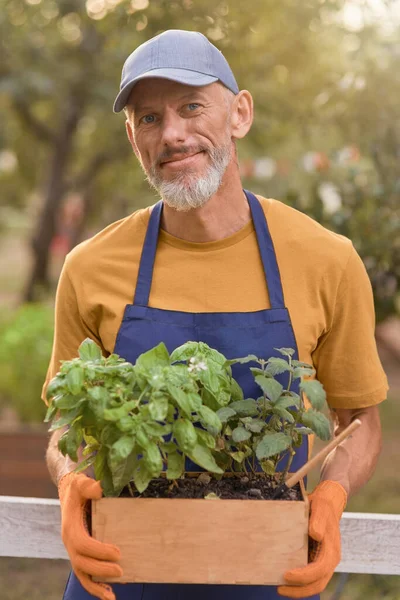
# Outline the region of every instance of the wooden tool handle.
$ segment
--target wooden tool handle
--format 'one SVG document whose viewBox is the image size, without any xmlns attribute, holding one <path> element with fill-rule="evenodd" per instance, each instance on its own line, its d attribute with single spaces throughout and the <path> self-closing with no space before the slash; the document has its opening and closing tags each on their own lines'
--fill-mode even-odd
<svg viewBox="0 0 400 600">
<path fill-rule="evenodd" d="M 285 482 L 286 486 L 289 488 L 295 485 L 301 479 L 307 475 L 309 471 L 315 467 L 320 462 L 336 447 L 355 430 L 361 425 L 360 419 L 356 419 L 338 435 L 325 447 L 306 463 L 295 473 L 288 478 Z"/>
</svg>

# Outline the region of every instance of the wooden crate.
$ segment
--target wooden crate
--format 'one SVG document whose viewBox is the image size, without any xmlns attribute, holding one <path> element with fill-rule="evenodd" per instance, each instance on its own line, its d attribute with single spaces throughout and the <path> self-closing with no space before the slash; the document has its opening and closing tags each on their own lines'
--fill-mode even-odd
<svg viewBox="0 0 400 600">
<path fill-rule="evenodd" d="M 92 502 L 92 535 L 98 540 L 115 544 L 120 548 L 122 556 L 120 564 L 124 572 L 123 577 L 107 580 L 111 582 L 231 584 L 274 585 L 284 583 L 283 574 L 286 570 L 307 565 L 308 555 L 308 525 L 309 503 L 303 486 L 303 501 L 289 501 L 177 499 L 105 498 Z"/>
</svg>

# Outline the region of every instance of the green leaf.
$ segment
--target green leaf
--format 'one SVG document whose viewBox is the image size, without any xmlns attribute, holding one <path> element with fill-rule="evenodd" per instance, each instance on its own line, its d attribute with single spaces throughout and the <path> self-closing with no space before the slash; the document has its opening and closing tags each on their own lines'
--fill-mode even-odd
<svg viewBox="0 0 400 600">
<path fill-rule="evenodd" d="M 288 409 L 286 408 L 293 407 L 299 409 L 300 407 L 300 398 L 296 393 L 296 396 L 292 395 L 288 395 L 286 391 L 283 395 L 282 394 L 274 406 L 277 408 L 283 408 Z"/>
<path fill-rule="evenodd" d="M 293 370 L 286 360 L 280 358 L 274 357 L 268 358 L 266 369 L 267 373 L 273 376 L 287 372 L 292 372 Z"/>
<path fill-rule="evenodd" d="M 176 420 L 173 426 L 173 434 L 182 452 L 186 454 L 193 449 L 197 442 L 197 436 L 196 429 L 191 422 L 187 419 L 182 419 Z"/>
<path fill-rule="evenodd" d="M 312 368 L 300 367 L 296 367 L 293 372 L 293 377 L 296 378 L 300 378 L 307 377 L 315 375 L 316 371 Z"/>
<path fill-rule="evenodd" d="M 170 359 L 171 363 L 183 361 L 187 361 L 191 358 L 196 356 L 199 352 L 199 343 L 197 342 L 189 341 L 175 349 L 172 353 Z"/>
<path fill-rule="evenodd" d="M 232 433 L 232 438 L 234 442 L 239 443 L 240 443 L 247 440 L 251 437 L 252 433 L 244 428 L 244 427 L 240 426 L 234 429 Z"/>
<path fill-rule="evenodd" d="M 314 409 L 321 410 L 325 407 L 326 403 L 326 393 L 321 383 L 317 380 L 302 380 L 300 383 L 300 388 L 306 395 Z"/>
<path fill-rule="evenodd" d="M 188 393 L 187 394 L 187 398 L 190 404 L 192 413 L 193 412 L 197 412 L 200 408 L 202 405 L 202 399 L 201 397 L 198 393 L 190 392 Z"/>
<path fill-rule="evenodd" d="M 80 393 L 82 389 L 84 381 L 84 370 L 80 365 L 76 365 L 71 368 L 68 372 L 66 376 L 66 380 L 67 386 L 71 394 L 75 395 Z"/>
<path fill-rule="evenodd" d="M 152 477 L 158 477 L 163 468 L 163 464 L 162 459 L 159 448 L 156 443 L 150 442 L 147 446 L 143 453 L 143 457 L 147 468 Z"/>
<path fill-rule="evenodd" d="M 63 391 L 66 381 L 65 383 L 65 378 L 62 376 L 55 376 L 49 383 L 46 389 L 46 400 L 50 400 L 60 392 L 60 390 L 63 395 Z"/>
<path fill-rule="evenodd" d="M 213 435 L 216 435 L 221 430 L 222 426 L 221 422 L 217 414 L 212 410 L 206 406 L 202 406 L 198 412 L 198 414 L 200 417 L 202 425 Z"/>
<path fill-rule="evenodd" d="M 108 390 L 104 387 L 100 385 L 96 385 L 94 386 L 89 388 L 87 391 L 88 396 L 95 402 L 101 403 L 101 404 L 105 406 L 108 401 L 109 403 L 110 399 L 110 394 Z"/>
<path fill-rule="evenodd" d="M 303 367 L 309 369 L 313 369 L 312 365 L 311 365 L 307 363 L 292 359 L 292 366 L 295 367 Z"/>
<path fill-rule="evenodd" d="M 310 435 L 314 433 L 313 430 L 307 427 L 296 427 L 296 432 L 302 435 Z"/>
<path fill-rule="evenodd" d="M 62 427 L 72 424 L 75 419 L 81 414 L 85 402 L 80 401 L 77 406 L 73 409 L 69 411 L 65 412 L 63 411 L 59 419 L 53 422 L 50 428 L 49 427 L 49 432 L 54 431 Z"/>
<path fill-rule="evenodd" d="M 168 480 L 174 480 L 180 478 L 184 470 L 185 456 L 177 452 L 168 455 L 167 466 L 167 470 L 166 475 Z"/>
<path fill-rule="evenodd" d="M 74 470 L 75 473 L 80 473 L 84 471 L 92 465 L 94 464 L 96 458 L 95 454 L 93 454 L 87 458 L 79 463 L 77 467 Z"/>
<path fill-rule="evenodd" d="M 108 424 L 102 428 L 100 434 L 100 444 L 106 447 L 106 449 L 111 448 L 115 442 L 119 439 L 121 435 L 118 429 L 112 424 Z"/>
<path fill-rule="evenodd" d="M 260 462 L 263 472 L 264 472 L 269 475 L 274 475 L 276 470 L 275 463 L 271 460 L 263 460 Z"/>
<path fill-rule="evenodd" d="M 204 387 L 201 391 L 202 404 L 208 407 L 215 412 L 216 412 L 221 408 L 221 404 L 220 403 L 214 394 Z"/>
<path fill-rule="evenodd" d="M 101 480 L 101 484 L 103 491 L 103 495 L 106 497 L 110 497 L 117 496 L 120 492 L 114 489 L 112 474 L 107 462 L 105 462 L 102 476 Z"/>
<path fill-rule="evenodd" d="M 203 370 L 198 373 L 198 378 L 204 387 L 214 394 L 218 403 L 218 394 L 220 390 L 220 383 L 216 374 L 212 370 L 208 369 L 207 370 Z"/>
<path fill-rule="evenodd" d="M 63 455 L 66 456 L 67 454 L 67 449 L 66 444 L 67 440 L 68 430 L 63 433 L 63 434 L 59 439 L 58 444 L 58 448 Z"/>
<path fill-rule="evenodd" d="M 52 401 L 48 408 L 45 417 L 44 422 L 50 422 L 57 412 L 57 406 Z"/>
<path fill-rule="evenodd" d="M 107 459 L 108 449 L 104 446 L 99 449 L 96 455 L 94 465 L 95 480 L 103 480 L 106 468 L 107 463 Z"/>
<path fill-rule="evenodd" d="M 87 338 L 79 345 L 79 357 L 84 361 L 96 361 L 101 360 L 102 354 L 100 346 L 91 339 Z"/>
<path fill-rule="evenodd" d="M 124 433 L 131 432 L 135 431 L 136 427 L 136 420 L 129 415 L 122 417 L 116 424 L 118 430 Z"/>
<path fill-rule="evenodd" d="M 272 410 L 273 413 L 278 415 L 280 417 L 285 421 L 289 423 L 294 423 L 294 419 L 293 415 L 284 408 L 283 408 L 279 406 L 274 406 Z"/>
<path fill-rule="evenodd" d="M 167 397 L 158 397 L 156 398 L 152 398 L 150 402 L 148 403 L 148 407 L 149 413 L 152 419 L 156 421 L 163 421 L 166 419 L 168 411 L 168 401 Z"/>
<path fill-rule="evenodd" d="M 232 417 L 236 416 L 236 411 L 231 408 L 230 406 L 226 406 L 219 409 L 216 413 L 221 422 L 221 423 L 225 423 Z"/>
<path fill-rule="evenodd" d="M 256 367 L 251 367 L 250 370 L 251 372 L 254 376 L 259 375 L 264 375 L 264 370 L 260 368 Z"/>
<path fill-rule="evenodd" d="M 246 429 L 254 433 L 259 433 L 263 430 L 266 425 L 265 421 L 264 421 L 260 419 L 248 418 L 249 419 L 248 421 L 246 417 L 246 422 L 243 418 L 242 420 Z"/>
<path fill-rule="evenodd" d="M 190 418 L 193 411 L 193 407 L 192 403 L 186 393 L 182 390 L 170 384 L 167 384 L 167 389 L 171 396 L 175 401 L 182 412 L 186 414 Z"/>
<path fill-rule="evenodd" d="M 291 348 L 274 348 L 274 350 L 275 350 L 282 354 L 282 355 L 290 357 L 294 355 L 295 354 L 295 350 Z"/>
<path fill-rule="evenodd" d="M 331 426 L 330 422 L 324 414 L 311 409 L 303 413 L 302 417 L 302 421 L 305 426 L 311 428 L 321 440 L 326 441 L 331 440 Z"/>
<path fill-rule="evenodd" d="M 241 451 L 238 451 L 234 452 L 230 452 L 229 455 L 234 461 L 240 464 L 243 462 L 246 457 L 246 456 L 245 452 Z"/>
<path fill-rule="evenodd" d="M 144 428 L 138 428 L 136 434 L 136 440 L 139 445 L 142 449 L 146 449 L 147 447 L 150 443 L 150 441 L 148 437 L 144 431 Z"/>
<path fill-rule="evenodd" d="M 75 462 L 79 461 L 78 460 L 77 452 L 83 440 L 83 432 L 81 424 L 79 422 L 75 422 L 69 429 L 67 436 L 66 445 L 67 452 L 71 459 Z"/>
<path fill-rule="evenodd" d="M 239 401 L 244 399 L 244 396 L 242 388 L 240 386 L 234 378 L 231 379 L 230 390 L 230 394 L 233 402 L 234 401 Z"/>
<path fill-rule="evenodd" d="M 203 444 L 209 448 L 214 450 L 216 443 L 215 437 L 212 435 L 207 431 L 205 431 L 199 427 L 196 427 L 197 438 L 198 442 Z"/>
<path fill-rule="evenodd" d="M 61 410 L 62 409 L 72 409 L 83 400 L 78 396 L 74 396 L 70 394 L 64 394 L 57 396 L 53 399 L 53 403 L 57 409 Z"/>
<path fill-rule="evenodd" d="M 215 473 L 223 473 L 222 469 L 218 466 L 210 450 L 204 446 L 200 444 L 196 444 L 192 450 L 187 454 L 192 461 L 199 466 L 200 466 L 208 471 Z"/>
<path fill-rule="evenodd" d="M 144 422 L 142 426 L 147 435 L 160 438 L 167 435 L 171 433 L 173 427 L 169 424 L 162 425 L 162 424 L 151 422 Z"/>
<path fill-rule="evenodd" d="M 250 362 L 259 362 L 259 361 L 258 357 L 252 354 L 245 357 L 237 358 L 226 361 L 226 364 L 232 365 L 235 364 L 246 364 Z"/>
<path fill-rule="evenodd" d="M 136 453 L 132 452 L 130 455 L 113 468 L 108 465 L 111 471 L 112 475 L 112 480 L 114 488 L 114 494 L 118 495 L 127 484 L 131 481 L 136 464 Z"/>
<path fill-rule="evenodd" d="M 256 455 L 259 460 L 267 459 L 280 453 L 290 447 L 292 441 L 290 436 L 283 433 L 273 433 L 264 435 L 260 442 L 258 444 L 256 448 Z"/>
<path fill-rule="evenodd" d="M 133 472 L 133 479 L 135 486 L 139 493 L 142 493 L 148 486 L 152 478 L 151 472 L 149 472 L 143 459 L 141 459 L 136 461 L 136 467 Z"/>
<path fill-rule="evenodd" d="M 111 469 L 112 470 L 120 463 L 126 459 L 131 453 L 135 445 L 135 437 L 129 435 L 125 435 L 120 438 L 112 445 L 110 450 L 108 462 Z"/>
<path fill-rule="evenodd" d="M 164 343 L 162 341 L 158 346 L 140 355 L 137 359 L 135 364 L 146 371 L 151 371 L 151 369 L 157 366 L 170 366 L 170 357 L 167 349 Z"/>
<path fill-rule="evenodd" d="M 254 399 L 246 399 L 241 401 L 233 402 L 228 406 L 237 413 L 240 417 L 253 416 L 258 416 L 259 412 L 258 410 L 257 403 Z"/>
<path fill-rule="evenodd" d="M 265 376 L 259 375 L 255 377 L 256 384 L 257 383 L 269 399 L 274 403 L 278 400 L 283 390 L 283 386 L 279 382 L 272 378 Z"/>
<path fill-rule="evenodd" d="M 113 422 L 118 421 L 125 416 L 137 406 L 137 400 L 131 400 L 116 408 L 104 409 L 103 416 L 104 420 Z"/>
</svg>

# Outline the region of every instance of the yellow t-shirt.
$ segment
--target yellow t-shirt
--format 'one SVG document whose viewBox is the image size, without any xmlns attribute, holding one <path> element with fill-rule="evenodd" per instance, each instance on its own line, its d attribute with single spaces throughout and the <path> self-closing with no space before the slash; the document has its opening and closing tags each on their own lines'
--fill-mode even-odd
<svg viewBox="0 0 400 600">
<path fill-rule="evenodd" d="M 386 398 L 387 381 L 378 357 L 374 336 L 375 318 L 371 286 L 362 261 L 347 238 L 331 232 L 304 214 L 278 201 L 259 197 L 268 222 L 278 261 L 286 305 L 289 311 L 297 342 L 300 360 L 315 365 L 318 379 L 324 384 L 329 405 L 334 408 L 359 408 L 379 403 Z M 126 304 L 132 304 L 142 248 L 151 208 L 144 208 L 109 226 L 95 236 L 76 247 L 67 257 L 59 282 L 56 299 L 54 346 L 42 397 L 49 381 L 59 371 L 60 361 L 77 357 L 79 344 L 88 336 L 101 345 L 105 355 L 112 354 Z M 176 238 L 161 229 L 158 243 L 149 306 L 157 308 L 189 312 L 248 312 L 271 308 L 253 223 L 249 223 L 235 234 L 216 242 L 195 243 Z"/>
</svg>

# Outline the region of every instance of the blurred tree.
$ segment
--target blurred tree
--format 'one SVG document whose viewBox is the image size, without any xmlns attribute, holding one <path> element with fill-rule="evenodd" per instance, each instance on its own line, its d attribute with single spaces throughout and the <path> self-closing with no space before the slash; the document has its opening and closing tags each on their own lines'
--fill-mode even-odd
<svg viewBox="0 0 400 600">
<path fill-rule="evenodd" d="M 342 23 L 344 0 L 310 0 L 300 3 L 295 0 L 253 0 L 244 7 L 240 0 L 86 0 L 0 0 L 0 53 L 0 108 L 7 117 L 0 127 L 0 152 L 7 169 L 0 170 L 3 194 L 0 203 L 16 206 L 33 205 L 37 223 L 32 236 L 33 266 L 24 291 L 24 299 L 33 301 L 49 288 L 49 250 L 64 213 L 65 200 L 80 196 L 82 214 L 71 227 L 70 244 L 78 243 L 89 222 L 103 210 L 109 222 L 153 201 L 154 195 L 148 187 L 137 161 L 133 158 L 124 133 L 123 118 L 112 114 L 112 106 L 119 84 L 120 73 L 124 60 L 139 43 L 168 28 L 183 28 L 201 31 L 224 52 L 234 71 L 240 87 L 252 91 L 256 109 L 254 127 L 238 147 L 241 161 L 271 154 L 278 158 L 278 175 L 269 181 L 245 180 L 253 190 L 284 199 L 335 230 L 351 237 L 366 264 L 373 283 L 379 319 L 399 310 L 399 226 L 397 210 L 400 186 L 398 168 L 399 111 L 396 100 L 400 88 L 395 25 L 389 35 L 378 22 L 350 32 Z M 338 169 L 328 168 L 332 151 L 353 144 L 370 160 L 368 170 L 350 161 Z M 321 197 L 321 184 L 334 183 L 342 199 L 337 210 L 325 210 Z M 298 159 L 312 150 L 319 150 L 319 165 L 311 174 Z M 290 161 L 296 163 L 296 170 L 289 172 Z"/>
<path fill-rule="evenodd" d="M 321 1 L 313 0 L 300 4 L 292 0 L 284 0 L 278 4 L 270 0 L 255 0 L 244 10 L 240 1 L 184 0 L 173 2 L 162 0 L 87 0 L 86 4 L 78 0 L 2 0 L 3 6 L 0 15 L 1 59 L 0 76 L 1 107 L 8 117 L 0 134 L 1 145 L 15 152 L 19 167 L 12 176 L 8 174 L 8 193 L 3 201 L 19 195 L 18 204 L 35 192 L 41 199 L 36 226 L 32 238 L 33 266 L 24 293 L 24 299 L 30 301 L 40 298 L 40 288 L 49 288 L 49 249 L 57 228 L 57 220 L 65 197 L 75 191 L 83 196 L 85 221 L 101 202 L 113 203 L 118 197 L 123 199 L 136 207 L 149 201 L 150 196 L 137 163 L 132 160 L 120 119 L 112 115 L 111 108 L 119 83 L 120 70 L 125 59 L 137 45 L 159 32 L 169 28 L 196 29 L 203 32 L 222 49 L 231 63 L 241 87 L 249 87 L 254 94 L 258 109 L 257 120 L 250 136 L 243 146 L 243 153 L 260 150 L 283 138 L 291 126 L 310 116 L 309 102 L 325 86 L 333 40 L 323 32 Z M 341 2 L 326 2 L 325 13 L 337 10 Z M 79 231 L 73 236 L 75 243 L 79 238 Z M 294 97 L 298 98 L 294 106 L 290 99 Z"/>
</svg>

